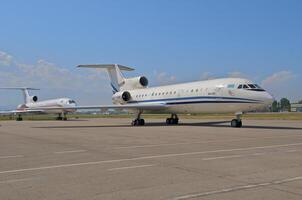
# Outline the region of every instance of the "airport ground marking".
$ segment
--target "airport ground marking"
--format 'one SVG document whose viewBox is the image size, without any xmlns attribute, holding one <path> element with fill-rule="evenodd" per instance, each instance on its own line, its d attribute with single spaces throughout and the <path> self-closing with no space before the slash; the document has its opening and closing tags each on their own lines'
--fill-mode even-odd
<svg viewBox="0 0 302 200">
<path fill-rule="evenodd" d="M 0 184 L 14 183 L 19 182 L 30 181 L 38 178 L 25 178 L 23 179 L 13 179 L 2 181 L 0 181 Z"/>
<path fill-rule="evenodd" d="M 144 148 L 148 148 L 157 147 L 168 146 L 185 145 L 200 144 L 211 143 L 228 142 L 232 142 L 241 141 L 252 140 L 256 138 L 246 138 L 244 139 L 238 139 L 220 140 L 214 140 L 199 142 L 185 142 L 173 143 L 155 144 L 138 145 L 130 146 L 125 146 L 115 147 L 112 149 L 127 149 Z M 276 137 L 264 137 L 261 139 L 273 139 L 284 138 L 284 137 L 288 138 L 288 136 L 280 136 Z"/>
<path fill-rule="evenodd" d="M 20 158 L 25 156 L 23 155 L 11 155 L 9 156 L 0 156 L 0 159 L 15 158 Z"/>
<path fill-rule="evenodd" d="M 63 154 L 74 153 L 78 153 L 87 152 L 87 150 L 69 150 L 67 151 L 58 151 L 53 153 L 58 154 Z"/>
<path fill-rule="evenodd" d="M 126 167 L 114 168 L 109 169 L 106 171 L 113 171 L 122 170 L 131 169 L 142 168 L 156 166 L 154 165 L 138 165 L 134 166 L 130 166 Z"/>
<path fill-rule="evenodd" d="M 14 173 L 31 171 L 42 170 L 52 169 L 59 168 L 63 168 L 79 166 L 94 165 L 109 163 L 114 163 L 128 161 L 133 161 L 149 159 L 164 158 L 192 155 L 197 155 L 211 153 L 225 152 L 242 151 L 247 150 L 264 149 L 282 147 L 297 146 L 302 145 L 302 143 L 292 143 L 288 144 L 273 145 L 267 146 L 250 147 L 242 148 L 228 149 L 214 150 L 209 151 L 193 152 L 182 153 L 172 154 L 167 154 L 161 155 L 145 156 L 139 157 L 129 158 L 110 160 L 93 161 L 89 162 L 81 163 L 74 163 L 68 164 L 54 165 L 38 167 L 30 168 L 17 169 L 13 170 L 0 171 L 0 174 Z"/>
<path fill-rule="evenodd" d="M 255 184 L 244 185 L 227 188 L 224 188 L 220 190 L 215 190 L 206 192 L 190 194 L 176 197 L 174 200 L 182 200 L 196 198 L 208 196 L 225 193 L 238 191 L 262 187 L 273 185 L 279 185 L 285 183 L 302 180 L 302 176 L 298 176 L 298 177 L 289 178 L 285 179 L 268 182 L 261 183 Z"/>
<path fill-rule="evenodd" d="M 228 156 L 214 157 L 204 158 L 201 160 L 205 161 L 214 160 L 221 159 L 236 158 L 245 157 L 245 155 L 230 155 L 232 156 Z"/>
</svg>

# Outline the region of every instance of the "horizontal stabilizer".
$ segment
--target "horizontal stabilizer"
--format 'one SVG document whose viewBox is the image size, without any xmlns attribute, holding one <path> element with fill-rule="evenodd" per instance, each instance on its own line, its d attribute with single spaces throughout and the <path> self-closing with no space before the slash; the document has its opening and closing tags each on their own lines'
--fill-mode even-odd
<svg viewBox="0 0 302 200">
<path fill-rule="evenodd" d="M 130 67 L 125 66 L 117 64 L 92 64 L 88 65 L 79 65 L 76 67 L 91 68 L 106 69 L 111 69 L 115 68 L 116 65 L 120 70 L 127 71 L 133 71 L 134 69 Z"/>
<path fill-rule="evenodd" d="M 41 90 L 37 88 L 25 87 L 0 87 L 0 89 L 5 89 L 20 90 Z"/>
</svg>

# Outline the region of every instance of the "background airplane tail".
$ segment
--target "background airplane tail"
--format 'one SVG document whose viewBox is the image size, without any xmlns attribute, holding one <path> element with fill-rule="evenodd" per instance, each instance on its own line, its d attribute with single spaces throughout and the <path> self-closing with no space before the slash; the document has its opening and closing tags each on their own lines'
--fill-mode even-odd
<svg viewBox="0 0 302 200">
<path fill-rule="evenodd" d="M 37 101 L 38 100 L 37 96 L 30 96 L 28 91 L 31 90 L 40 90 L 36 88 L 22 87 L 2 87 L 4 88 L 0 88 L 1 89 L 19 90 L 21 90 L 23 95 L 24 101 L 25 104 L 29 103 L 33 103 Z"/>
<path fill-rule="evenodd" d="M 132 71 L 135 69 L 121 65 L 115 64 L 98 64 L 96 65 L 80 65 L 77 67 L 91 68 L 106 69 L 108 72 L 109 76 L 111 80 L 111 85 L 113 92 L 114 93 L 115 93 L 121 90 L 121 88 L 125 83 L 125 79 L 121 71 Z"/>
</svg>

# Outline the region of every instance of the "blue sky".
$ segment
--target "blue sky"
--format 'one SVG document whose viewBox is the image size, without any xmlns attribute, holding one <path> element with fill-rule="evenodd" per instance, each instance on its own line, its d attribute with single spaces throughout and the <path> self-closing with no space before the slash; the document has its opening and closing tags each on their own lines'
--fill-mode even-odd
<svg viewBox="0 0 302 200">
<path fill-rule="evenodd" d="M 269 90 L 278 98 L 285 96 L 289 97 L 293 102 L 302 98 L 300 88 L 302 84 L 302 36 L 302 1 L 296 0 L 255 0 L 251 1 L 245 0 L 186 0 L 136 1 L 132 0 L 114 1 L 32 1 L 11 1 L 1 1 L 0 18 L 2 22 L 0 30 L 0 72 L 2 76 L 1 85 L 17 86 L 21 84 L 43 88 L 39 93 L 42 98 L 61 96 L 70 96 L 82 104 L 97 103 L 111 103 L 111 92 L 106 75 L 83 69 L 74 69 L 77 64 L 100 63 L 116 63 L 136 67 L 136 72 L 127 76 L 144 74 L 149 77 L 151 85 L 196 80 L 215 77 L 234 76 L 247 77 L 261 84 Z M 1 92 L 0 106 L 18 104 L 21 98 L 18 92 Z"/>
</svg>

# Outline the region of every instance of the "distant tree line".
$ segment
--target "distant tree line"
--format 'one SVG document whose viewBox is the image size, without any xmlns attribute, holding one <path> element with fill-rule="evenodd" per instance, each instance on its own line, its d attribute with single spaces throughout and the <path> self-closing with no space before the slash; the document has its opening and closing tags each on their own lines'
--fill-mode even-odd
<svg viewBox="0 0 302 200">
<path fill-rule="evenodd" d="M 272 104 L 271 111 L 274 112 L 286 112 L 286 111 L 290 112 L 291 110 L 291 106 L 290 101 L 286 98 L 281 98 L 279 102 L 275 100 Z M 302 99 L 299 103 L 301 102 L 302 104 Z"/>
</svg>

